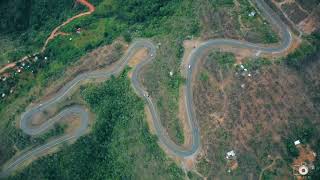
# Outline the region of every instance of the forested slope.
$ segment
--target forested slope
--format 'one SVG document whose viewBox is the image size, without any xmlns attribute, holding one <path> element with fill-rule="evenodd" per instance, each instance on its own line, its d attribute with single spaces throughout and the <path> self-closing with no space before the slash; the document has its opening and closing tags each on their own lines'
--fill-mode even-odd
<svg viewBox="0 0 320 180">
<path fill-rule="evenodd" d="M 69 17 L 85 9 L 85 7 L 77 3 L 73 0 L 57 0 L 53 1 L 49 0 L 12 0 L 8 1 L 0 1 L 0 44 L 3 45 L 0 51 L 0 64 L 1 66 L 1 61 L 16 60 L 22 56 L 32 53 L 42 46 L 45 40 L 53 29 Z"/>
<path fill-rule="evenodd" d="M 99 85 L 91 85 L 81 89 L 82 96 L 97 116 L 97 120 L 92 129 L 91 133 L 81 138 L 74 144 L 66 147 L 61 151 L 38 160 L 33 163 L 21 173 L 18 174 L 10 179 L 90 179 L 151 179 L 155 178 L 174 179 L 183 179 L 184 173 L 172 161 L 168 159 L 158 145 L 155 137 L 148 132 L 148 128 L 144 116 L 144 104 L 142 100 L 138 98 L 132 89 L 126 71 L 119 78 L 112 78 L 108 81 Z"/>
</svg>

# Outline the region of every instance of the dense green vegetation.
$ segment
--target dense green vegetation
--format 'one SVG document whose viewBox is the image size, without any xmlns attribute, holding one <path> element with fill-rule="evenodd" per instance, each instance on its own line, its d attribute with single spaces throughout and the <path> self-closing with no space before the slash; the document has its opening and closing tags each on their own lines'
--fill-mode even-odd
<svg viewBox="0 0 320 180">
<path fill-rule="evenodd" d="M 271 59 L 261 58 L 253 58 L 255 59 L 250 58 L 248 59 L 247 59 L 244 65 L 246 69 L 247 68 L 250 71 L 257 70 L 263 67 L 263 66 L 272 65 L 272 61 L 269 60 Z"/>
<path fill-rule="evenodd" d="M 3 135 L 0 139 L 7 139 L 1 140 L 2 146 L 0 147 L 1 157 L 5 160 L 17 151 L 13 147 L 15 143 L 12 137 L 8 136 L 6 132 L 18 132 L 11 129 L 16 127 L 12 122 L 16 119 L 18 114 L 22 112 L 27 105 L 38 96 L 41 96 L 41 91 L 37 90 L 47 86 L 49 82 L 51 82 L 61 77 L 66 69 L 87 52 L 95 48 L 104 44 L 108 44 L 120 36 L 125 36 L 128 41 L 135 37 L 148 37 L 156 35 L 162 36 L 165 34 L 170 34 L 172 29 L 181 30 L 187 23 L 190 30 L 185 33 L 196 31 L 198 26 L 192 18 L 186 17 L 177 23 L 180 25 L 176 27 L 176 20 L 189 13 L 183 11 L 187 8 L 180 7 L 180 11 L 175 11 L 174 8 L 179 6 L 179 1 L 172 1 L 166 3 L 161 1 L 143 1 L 141 9 L 137 12 L 132 7 L 138 4 L 134 1 L 127 2 L 123 1 L 113 1 L 107 0 L 103 1 L 98 1 L 94 2 L 97 9 L 93 15 L 78 19 L 63 28 L 63 31 L 71 34 L 68 36 L 60 36 L 50 42 L 44 54 L 39 56 L 37 62 L 30 64 L 30 68 L 25 68 L 21 73 L 9 72 L 15 74 L 5 81 L 1 81 L 0 90 L 7 95 L 5 98 L 0 99 L 0 114 L 5 118 L 0 122 Z M 179 82 L 182 82 L 180 77 L 175 74 L 174 78 L 166 86 L 174 91 L 176 97 L 178 94 Z M 176 47 L 181 47 L 183 33 L 179 39 L 179 44 L 174 42 L 175 38 L 169 45 L 173 45 L 174 51 L 174 55 L 180 54 Z M 155 14 L 151 13 L 150 9 L 160 8 L 164 11 Z M 74 33 L 77 26 L 82 28 L 81 34 Z M 137 22 L 133 24 L 132 18 L 136 18 Z M 181 129 L 180 129 L 179 137 L 183 136 Z M 12 94 L 9 93 L 12 88 L 14 90 Z M 44 60 L 45 55 L 49 60 Z M 184 6 L 188 6 L 187 0 Z M 146 17 L 146 19 L 142 19 L 138 17 Z M 30 93 L 35 91 L 39 94 Z M 178 125 L 174 128 L 178 130 Z M 120 7 L 121 11 L 117 11 Z M 124 18 L 121 14 L 125 14 Z M 72 41 L 68 40 L 72 37 Z"/>
<path fill-rule="evenodd" d="M 236 62 L 235 57 L 233 53 L 225 52 L 217 52 L 210 54 L 209 58 L 211 56 L 216 58 L 217 60 L 218 58 L 218 63 L 221 68 L 227 69 L 233 67 L 235 63 Z"/>
<path fill-rule="evenodd" d="M 304 41 L 298 49 L 294 52 L 290 54 L 285 58 L 284 62 L 290 67 L 292 67 L 296 69 L 297 70 L 303 69 L 304 67 L 308 65 L 314 61 L 316 61 L 318 56 L 319 56 L 318 52 L 320 51 L 320 32 L 316 33 L 314 33 L 309 36 L 306 37 L 306 41 Z"/>
<path fill-rule="evenodd" d="M 54 127 L 47 132 L 38 136 L 33 137 L 28 135 L 27 135 L 19 129 L 17 129 L 8 125 L 7 127 L 3 128 L 4 133 L 1 134 L 3 139 L 0 143 L 1 146 L 0 151 L 1 154 L 0 163 L 4 163 L 4 162 L 12 157 L 16 152 L 16 151 L 17 150 L 6 147 L 7 146 L 15 146 L 16 149 L 20 149 L 22 150 L 28 148 L 26 147 L 41 145 L 45 143 L 50 138 L 59 136 L 63 134 L 66 127 L 65 125 L 59 124 L 55 124 Z"/>
<path fill-rule="evenodd" d="M 54 2 L 45 0 L 40 2 L 35 1 L 31 0 L 14 0 L 6 2 L 2 1 L 0 8 L 2 9 L 1 14 L 1 18 L 0 22 L 1 22 L 0 28 L 2 33 L 12 33 L 14 34 L 18 32 L 31 31 L 36 31 L 40 30 L 40 28 L 44 29 L 48 29 L 49 24 L 47 21 L 55 22 L 56 25 L 59 20 L 63 20 L 63 14 L 70 11 L 74 5 L 74 1 L 72 0 L 58 1 L 60 0 Z M 78 8 L 79 10 L 83 9 L 80 5 Z M 54 27 L 53 23 L 50 28 Z"/>
<path fill-rule="evenodd" d="M 202 81 L 208 81 L 209 79 L 209 75 L 207 71 L 202 71 L 201 70 L 199 79 Z"/>
<path fill-rule="evenodd" d="M 144 119 L 144 104 L 142 100 L 138 98 L 132 89 L 126 71 L 119 78 L 114 77 L 106 82 L 99 85 L 92 85 L 81 88 L 81 94 L 90 107 L 97 116 L 91 133 L 79 139 L 75 144 L 67 146 L 60 152 L 42 158 L 34 162 L 24 170 L 9 179 L 110 179 L 151 179 L 155 178 L 174 179 L 183 179 L 184 175 L 183 171 L 167 158 L 164 153 L 157 144 L 157 138 L 149 133 L 147 125 Z"/>
<path fill-rule="evenodd" d="M 74 0 L 59 0 L 55 1 L 45 0 L 40 1 L 34 0 L 14 0 L 10 1 L 1 1 L 0 4 L 0 43 L 6 51 L 0 54 L 0 65 L 2 61 L 16 60 L 25 55 L 37 52 L 41 46 L 43 46 L 45 40 L 53 29 L 68 18 L 85 8 L 81 5 L 74 6 Z M 6 41 L 12 43 L 12 47 L 8 47 Z"/>
<path fill-rule="evenodd" d="M 303 119 L 295 117 L 291 117 L 289 121 L 289 126 L 291 130 L 289 134 L 285 137 L 284 136 L 283 140 L 286 145 L 287 155 L 289 155 L 283 158 L 290 163 L 291 163 L 293 158 L 295 158 L 299 156 L 299 152 L 295 145 L 291 142 L 293 142 L 298 139 L 304 144 L 311 144 L 318 138 L 316 134 L 319 129 L 315 128 L 315 124 L 313 120 L 307 119 Z"/>
<path fill-rule="evenodd" d="M 214 6 L 214 7 L 218 8 L 218 7 L 233 6 L 234 5 L 234 1 L 232 0 L 210 0 L 210 4 L 211 2 Z"/>
</svg>

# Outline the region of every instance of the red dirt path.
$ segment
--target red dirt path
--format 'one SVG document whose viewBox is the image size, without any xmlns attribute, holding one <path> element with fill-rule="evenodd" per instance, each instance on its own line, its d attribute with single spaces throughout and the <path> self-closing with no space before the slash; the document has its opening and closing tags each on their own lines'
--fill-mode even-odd
<svg viewBox="0 0 320 180">
<path fill-rule="evenodd" d="M 64 34 L 63 32 L 59 32 L 60 28 L 66 25 L 75 19 L 79 18 L 80 17 L 92 14 L 95 10 L 95 7 L 87 0 L 75 0 L 79 3 L 85 6 L 89 9 L 89 11 L 76 15 L 68 19 L 60 25 L 53 30 L 50 35 L 46 40 L 44 45 L 39 53 L 42 53 L 44 52 L 49 42 L 50 41 L 59 35 L 63 35 Z M 22 62 L 28 59 L 28 56 L 23 57 L 23 58 L 16 62 L 10 63 L 6 65 L 0 69 L 0 74 L 7 70 L 8 69 L 15 67 L 18 62 Z M 37 54 L 39 54 L 38 53 L 34 53 Z"/>
<path fill-rule="evenodd" d="M 95 11 L 95 7 L 86 0 L 78 0 L 76 1 L 88 7 L 89 9 L 89 11 L 82 13 L 79 14 L 70 18 L 66 21 L 62 23 L 62 24 L 55 28 L 47 39 L 41 51 L 41 53 L 44 52 L 49 41 L 53 39 L 60 34 L 58 33 L 59 29 L 69 23 L 75 19 L 76 19 L 83 16 L 89 15 Z"/>
</svg>

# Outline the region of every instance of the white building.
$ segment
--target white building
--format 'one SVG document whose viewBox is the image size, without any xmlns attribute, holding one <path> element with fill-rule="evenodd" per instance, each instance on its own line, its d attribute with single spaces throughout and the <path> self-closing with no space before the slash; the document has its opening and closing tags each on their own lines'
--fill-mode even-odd
<svg viewBox="0 0 320 180">
<path fill-rule="evenodd" d="M 248 16 L 251 17 L 255 16 L 256 12 L 252 11 L 251 14 L 250 12 Z"/>
<path fill-rule="evenodd" d="M 227 151 L 226 158 L 229 159 L 236 156 L 235 152 L 236 151 L 232 150 L 228 152 Z"/>
</svg>

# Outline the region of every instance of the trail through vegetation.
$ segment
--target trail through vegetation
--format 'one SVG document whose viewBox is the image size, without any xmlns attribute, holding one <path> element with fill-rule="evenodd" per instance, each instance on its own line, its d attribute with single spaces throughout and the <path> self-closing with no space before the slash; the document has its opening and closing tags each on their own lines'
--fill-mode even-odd
<svg viewBox="0 0 320 180">
<path fill-rule="evenodd" d="M 91 14 L 95 11 L 95 7 L 86 0 L 78 0 L 76 1 L 88 7 L 89 11 L 87 12 L 81 13 L 70 18 L 57 27 L 52 31 L 50 35 L 46 40 L 44 44 L 39 53 L 41 53 L 43 53 L 46 49 L 48 43 L 52 40 L 59 35 L 64 34 L 58 31 L 63 27 L 72 21 L 83 16 L 86 16 Z M 15 62 L 7 64 L 3 67 L 0 70 L 0 74 L 6 71 L 7 69 L 15 67 L 17 64 L 27 60 L 29 58 L 28 56 L 24 56 L 23 58 Z M 38 53 L 34 53 L 34 54 L 38 54 Z"/>
</svg>

